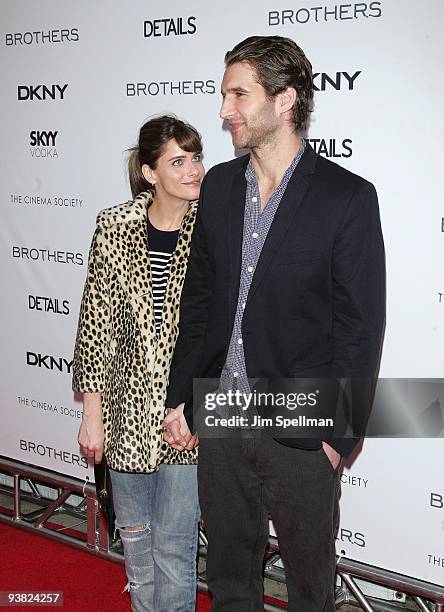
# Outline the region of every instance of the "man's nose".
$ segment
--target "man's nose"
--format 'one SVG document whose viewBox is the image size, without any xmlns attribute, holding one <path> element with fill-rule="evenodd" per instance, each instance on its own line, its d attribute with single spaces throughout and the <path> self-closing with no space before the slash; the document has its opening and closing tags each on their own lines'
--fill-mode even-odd
<svg viewBox="0 0 444 612">
<path fill-rule="evenodd" d="M 223 100 L 220 110 L 219 114 L 221 118 L 225 120 L 229 118 L 233 113 L 233 110 L 232 105 L 227 96 Z"/>
</svg>

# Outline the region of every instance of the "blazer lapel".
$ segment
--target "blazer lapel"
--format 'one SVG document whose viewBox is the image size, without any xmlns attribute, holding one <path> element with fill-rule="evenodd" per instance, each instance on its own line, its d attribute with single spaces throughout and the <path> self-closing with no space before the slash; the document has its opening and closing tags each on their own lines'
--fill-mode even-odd
<svg viewBox="0 0 444 612">
<path fill-rule="evenodd" d="M 243 230 L 245 206 L 246 190 L 245 170 L 249 159 L 249 155 L 239 169 L 233 180 L 233 184 L 230 194 L 228 217 L 228 233 L 229 255 L 230 262 L 229 271 L 229 293 L 228 297 L 229 301 L 228 309 L 230 326 L 231 330 L 236 310 L 239 291 L 242 257 L 242 252 Z"/>
<path fill-rule="evenodd" d="M 277 210 L 260 255 L 258 263 L 255 271 L 253 277 L 247 300 L 247 306 L 260 284 L 264 274 L 283 241 L 304 198 L 310 184 L 315 167 L 317 156 L 309 144 L 307 143 L 304 153 L 288 184 Z"/>
</svg>

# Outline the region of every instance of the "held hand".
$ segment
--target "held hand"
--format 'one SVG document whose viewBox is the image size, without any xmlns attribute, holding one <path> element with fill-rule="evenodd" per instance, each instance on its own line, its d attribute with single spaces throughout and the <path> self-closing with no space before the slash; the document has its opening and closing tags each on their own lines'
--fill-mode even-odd
<svg viewBox="0 0 444 612">
<path fill-rule="evenodd" d="M 185 448 L 185 450 L 192 450 L 199 445 L 199 439 L 196 433 L 195 435 L 193 435 Z"/>
<path fill-rule="evenodd" d="M 198 444 L 198 440 L 197 436 L 192 436 L 183 414 L 184 404 L 182 403 L 177 408 L 170 411 L 165 418 L 162 424 L 164 431 L 164 439 L 173 448 L 180 451 L 187 450 L 191 450 Z"/>
<path fill-rule="evenodd" d="M 322 442 L 323 449 L 329 460 L 334 470 L 336 470 L 338 467 L 341 461 L 342 457 L 338 452 L 325 442 Z"/>
<path fill-rule="evenodd" d="M 82 454 L 86 456 L 88 460 L 97 464 L 101 461 L 103 453 L 104 439 L 104 429 L 101 417 L 93 417 L 84 415 L 82 421 L 77 438 Z"/>
</svg>

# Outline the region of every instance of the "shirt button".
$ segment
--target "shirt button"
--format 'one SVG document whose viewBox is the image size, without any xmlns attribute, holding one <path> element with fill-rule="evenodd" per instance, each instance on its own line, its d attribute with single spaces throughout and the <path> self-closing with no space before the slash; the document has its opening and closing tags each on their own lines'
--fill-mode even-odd
<svg viewBox="0 0 444 612">
<path fill-rule="evenodd" d="M 255 231 L 252 235 L 253 238 L 256 239 L 258 238 L 258 233 L 256 232 Z"/>
<path fill-rule="evenodd" d="M 239 375 L 239 373 L 237 372 L 235 372 L 234 371 L 233 376 L 237 378 Z"/>
<path fill-rule="evenodd" d="M 254 268 L 252 267 L 254 266 L 248 266 L 247 270 L 250 272 L 252 272 Z"/>
<path fill-rule="evenodd" d="M 251 200 L 254 204 L 255 203 L 258 201 L 258 198 L 254 196 L 254 197 L 251 198 Z"/>
<path fill-rule="evenodd" d="M 238 342 L 239 345 L 242 345 L 243 341 L 242 338 L 238 338 L 237 342 Z"/>
</svg>

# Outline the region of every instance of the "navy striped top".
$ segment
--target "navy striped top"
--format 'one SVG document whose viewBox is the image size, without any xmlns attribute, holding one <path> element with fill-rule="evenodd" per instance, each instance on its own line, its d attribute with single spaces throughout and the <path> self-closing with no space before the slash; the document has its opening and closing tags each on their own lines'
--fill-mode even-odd
<svg viewBox="0 0 444 612">
<path fill-rule="evenodd" d="M 153 226 L 148 217 L 148 248 L 152 281 L 152 289 L 156 330 L 157 334 L 161 328 L 163 306 L 172 257 L 176 248 L 179 232 L 179 230 L 167 231 L 160 230 Z"/>
</svg>

